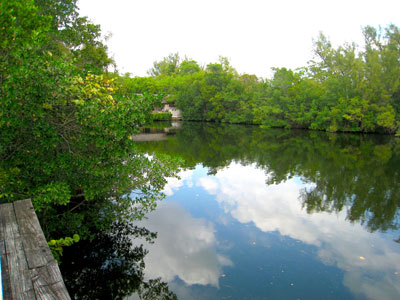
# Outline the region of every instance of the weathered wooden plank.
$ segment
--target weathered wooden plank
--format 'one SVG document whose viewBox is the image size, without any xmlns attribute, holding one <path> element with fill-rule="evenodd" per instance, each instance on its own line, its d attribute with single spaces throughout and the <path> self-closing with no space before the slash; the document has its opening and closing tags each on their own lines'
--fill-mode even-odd
<svg viewBox="0 0 400 300">
<path fill-rule="evenodd" d="M 37 250 L 49 248 L 48 247 L 47 241 L 40 235 L 38 235 L 32 234 L 33 235 L 25 234 L 20 234 L 23 242 L 23 248 L 26 250 Z"/>
<path fill-rule="evenodd" d="M 50 299 L 71 300 L 65 286 L 59 270 L 58 264 L 54 260 L 54 262 L 44 267 L 31 270 L 31 273 L 33 284 L 37 298 L 40 299 Z"/>
<path fill-rule="evenodd" d="M 54 259 L 48 247 L 46 248 L 48 249 L 44 248 L 32 250 L 25 250 L 25 254 L 29 269 L 31 269 L 45 266 L 53 261 L 54 261 Z"/>
<path fill-rule="evenodd" d="M 22 200 L 14 202 L 15 215 L 19 224 L 21 234 L 40 234 L 42 231 L 35 212 L 31 202 L 28 198 L 27 200 Z"/>
<path fill-rule="evenodd" d="M 59 282 L 49 286 L 37 285 L 34 282 L 35 291 L 37 299 L 44 300 L 70 300 L 69 294 L 68 293 L 63 283 L 64 282 Z"/>
<path fill-rule="evenodd" d="M 5 219 L 9 212 L 9 211 L 13 209 L 13 207 L 11 203 L 0 204 L 0 239 L 3 240 L 4 240 L 5 234 Z"/>
<path fill-rule="evenodd" d="M 2 270 L 2 280 L 3 294 L 3 298 L 6 299 L 11 299 L 11 289 L 10 280 L 8 272 L 8 265 L 5 250 L 5 244 L 3 240 L 1 240 L 0 243 L 1 262 Z M 1 219 L 1 214 L 0 217 Z"/>
<path fill-rule="evenodd" d="M 3 278 L 3 285 L 6 287 L 4 293 L 5 299 L 38 300 L 48 300 L 52 299 L 71 300 L 65 286 L 57 263 L 53 257 L 47 243 L 30 200 L 23 200 L 8 204 L 0 205 L 0 248 L 2 256 L 2 269 L 5 270 Z"/>
<path fill-rule="evenodd" d="M 44 266 L 48 263 L 54 260 L 52 255 L 50 251 L 39 223 L 37 217 L 30 200 L 21 200 L 14 203 L 15 212 L 23 245 L 29 267 L 30 269 L 39 267 Z"/>
<path fill-rule="evenodd" d="M 6 253 L 13 252 L 17 251 L 17 244 L 13 240 L 20 238 L 19 230 L 17 225 L 13 205 L 10 203 L 1 205 L 1 221 L 2 233 L 4 237 L 5 245 L 5 249 Z"/>
<path fill-rule="evenodd" d="M 29 199 L 14 202 L 14 206 L 16 218 L 18 223 L 19 229 L 20 234 L 24 236 L 24 249 L 30 249 L 47 248 L 48 246 L 44 235 L 31 202 Z"/>
<path fill-rule="evenodd" d="M 5 232 L 5 226 L 4 219 L 3 215 L 6 213 L 7 207 L 7 206 L 3 204 L 4 205 L 0 205 L 0 241 L 2 241 L 4 240 Z"/>
<path fill-rule="evenodd" d="M 13 205 L 5 205 L 2 216 L 4 224 L 4 232 L 5 250 L 7 258 L 8 275 L 9 275 L 12 299 L 36 300 L 31 279 L 28 270 L 28 265 L 25 256 L 21 239 L 19 232 Z"/>
<path fill-rule="evenodd" d="M 1 258 L 2 276 L 3 298 L 6 299 L 11 299 L 11 289 L 9 276 L 8 271 L 8 266 L 4 239 L 5 237 L 5 213 L 6 215 L 7 206 L 3 205 L 0 205 L 0 250 Z"/>
<path fill-rule="evenodd" d="M 63 279 L 61 273 L 59 269 L 58 263 L 56 261 L 52 261 L 54 262 L 48 264 L 46 267 L 47 267 L 47 271 L 49 272 L 49 276 L 51 277 L 51 281 L 55 283 L 58 282 L 63 282 Z"/>
<path fill-rule="evenodd" d="M 6 240 L 8 272 L 12 299 L 25 299 L 30 300 L 36 299 L 34 293 L 32 282 L 28 272 L 28 265 L 26 259 L 25 254 L 22 248 L 22 243 L 19 237 L 12 240 Z"/>
</svg>

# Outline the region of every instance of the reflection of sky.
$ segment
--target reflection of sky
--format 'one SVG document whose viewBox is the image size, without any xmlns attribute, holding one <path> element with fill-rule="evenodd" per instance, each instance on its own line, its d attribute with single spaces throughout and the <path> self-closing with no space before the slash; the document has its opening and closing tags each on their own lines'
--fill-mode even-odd
<svg viewBox="0 0 400 300">
<path fill-rule="evenodd" d="M 264 171 L 251 166 L 244 166 L 234 163 L 212 176 L 207 176 L 207 169 L 198 166 L 195 170 L 182 172 L 180 181 L 171 180 L 165 189 L 168 199 L 150 217 L 145 226 L 160 233 L 156 243 L 151 248 L 147 260 L 147 276 L 160 277 L 169 282 L 183 299 L 195 299 L 194 290 L 198 290 L 197 294 L 212 299 L 205 287 L 201 292 L 199 285 L 208 285 L 220 288 L 214 293 L 235 296 L 255 293 L 272 295 L 276 286 L 276 297 L 282 296 L 284 290 L 287 296 L 304 297 L 310 299 L 310 295 L 321 295 L 332 293 L 331 297 L 326 295 L 325 299 L 352 298 L 345 287 L 337 286 L 344 284 L 355 298 L 388 299 L 400 299 L 400 248 L 388 235 L 368 232 L 359 224 L 352 224 L 345 220 L 346 211 L 336 214 L 321 213 L 307 214 L 298 199 L 300 190 L 306 187 L 298 177 L 277 185 L 266 185 L 267 176 Z M 306 292 L 312 284 L 313 276 L 315 282 L 312 291 Z M 297 291 L 290 294 L 289 287 Z M 225 286 L 232 286 L 231 291 Z M 198 286 L 189 288 L 193 284 Z M 247 285 L 249 289 L 243 289 Z"/>
<path fill-rule="evenodd" d="M 183 171 L 179 173 L 179 178 L 170 178 L 167 185 L 166 185 L 164 189 L 164 193 L 168 196 L 169 196 L 173 195 L 173 191 L 178 189 L 184 185 L 191 187 L 193 186 L 192 178 L 193 174 L 193 170 L 186 170 L 188 171 Z"/>
<path fill-rule="evenodd" d="M 227 258 L 217 253 L 215 248 L 216 242 L 213 225 L 203 219 L 198 219 L 194 218 L 179 205 L 175 203 L 161 203 L 156 211 L 152 212 L 147 220 L 143 221 L 140 225 L 145 227 L 150 230 L 158 233 L 158 237 L 155 244 L 151 244 L 146 246 L 150 253 L 145 257 L 146 269 L 146 276 L 150 278 L 156 278 L 161 276 L 165 281 L 172 281 L 175 277 L 179 277 L 182 281 L 189 285 L 196 284 L 218 286 L 218 279 L 221 273 L 221 266 L 232 265 L 231 261 Z"/>
</svg>

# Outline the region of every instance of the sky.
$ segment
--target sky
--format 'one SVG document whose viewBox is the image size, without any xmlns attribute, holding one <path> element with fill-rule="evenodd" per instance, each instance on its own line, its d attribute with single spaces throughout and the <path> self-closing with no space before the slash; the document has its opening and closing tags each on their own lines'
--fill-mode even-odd
<svg viewBox="0 0 400 300">
<path fill-rule="evenodd" d="M 317 38 L 320 31 L 329 37 L 334 46 L 349 42 L 356 42 L 359 46 L 363 43 L 362 28 L 368 25 L 385 27 L 390 24 L 400 25 L 400 0 L 337 0 L 333 1 L 317 0 L 204 0 L 200 1 L 184 0 L 77 0 L 81 15 L 88 16 L 91 21 L 100 25 L 104 34 L 112 33 L 107 43 L 110 55 L 115 59 L 120 73 L 128 72 L 135 76 L 146 76 L 154 61 L 159 61 L 170 54 L 178 52 L 180 56 L 196 60 L 202 66 L 218 61 L 219 56 L 226 56 L 232 65 L 241 74 L 254 74 L 260 77 L 271 77 L 271 67 L 284 67 L 293 69 L 305 66 L 313 57 L 312 49 L 313 39 Z"/>
</svg>

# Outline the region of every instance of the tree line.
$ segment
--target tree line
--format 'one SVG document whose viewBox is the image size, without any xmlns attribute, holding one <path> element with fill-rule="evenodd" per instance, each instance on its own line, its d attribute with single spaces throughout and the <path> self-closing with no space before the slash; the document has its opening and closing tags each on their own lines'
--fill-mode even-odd
<svg viewBox="0 0 400 300">
<path fill-rule="evenodd" d="M 178 54 L 171 54 L 160 61 L 156 61 L 149 71 L 149 77 L 140 77 L 130 78 L 128 73 L 119 79 L 127 89 L 137 92 L 148 92 L 157 93 L 162 91 L 171 95 L 168 101 L 174 101 L 182 111 L 184 120 L 209 121 L 232 123 L 258 124 L 265 127 L 304 128 L 316 130 L 354 132 L 380 132 L 400 135 L 400 30 L 394 24 L 382 30 L 368 26 L 363 29 L 365 44 L 362 48 L 352 42 L 335 48 L 326 36 L 321 33 L 313 43 L 314 58 L 305 67 L 294 70 L 283 68 L 274 68 L 272 79 L 259 78 L 255 75 L 239 74 L 229 63 L 227 58 L 221 56 L 218 63 L 211 63 L 202 68 L 196 61 L 187 58 L 181 59 Z"/>
</svg>

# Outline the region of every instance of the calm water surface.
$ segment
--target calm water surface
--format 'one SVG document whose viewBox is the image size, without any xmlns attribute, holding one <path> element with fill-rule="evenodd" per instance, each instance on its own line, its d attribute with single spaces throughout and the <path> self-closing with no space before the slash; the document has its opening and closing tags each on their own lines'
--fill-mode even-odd
<svg viewBox="0 0 400 300">
<path fill-rule="evenodd" d="M 170 179 L 164 191 L 167 197 L 142 225 L 159 234 L 154 244 L 148 245 L 149 253 L 145 258 L 147 277 L 161 277 L 181 299 L 400 299 L 399 195 L 400 145 L 399 141 L 387 136 L 332 134 L 304 131 L 264 130 L 254 127 L 194 123 L 185 125 L 173 135 L 169 134 L 163 140 L 143 143 L 143 148 L 150 153 L 166 153 L 184 158 L 188 167 L 180 173 L 181 179 Z"/>
<path fill-rule="evenodd" d="M 269 299 L 400 299 L 400 245 L 399 218 L 400 196 L 400 139 L 381 135 L 332 134 L 308 131 L 263 129 L 253 126 L 189 123 L 181 123 L 178 128 L 160 129 L 146 129 L 137 139 L 140 147 L 150 154 L 166 154 L 184 159 L 186 164 L 180 173 L 180 179 L 171 178 L 163 191 L 167 196 L 146 219 L 136 224 L 159 234 L 152 244 L 136 237 L 132 240 L 135 245 L 144 244 L 149 251 L 144 257 L 146 279 L 161 278 L 181 300 L 214 299 L 250 300 Z M 103 280 L 82 280 L 76 290 L 90 289 L 94 290 L 113 285 L 114 295 L 130 286 L 125 295 L 135 290 L 132 267 L 124 267 L 124 259 L 118 258 L 118 268 L 111 269 L 109 262 L 117 248 L 127 246 L 126 239 L 99 239 L 99 245 L 88 247 L 94 253 L 91 266 L 84 266 L 74 274 L 102 273 Z M 125 299 L 139 299 L 134 294 Z M 169 299 L 153 296 L 148 299 Z M 105 291 L 100 298 L 107 299 Z"/>
</svg>

